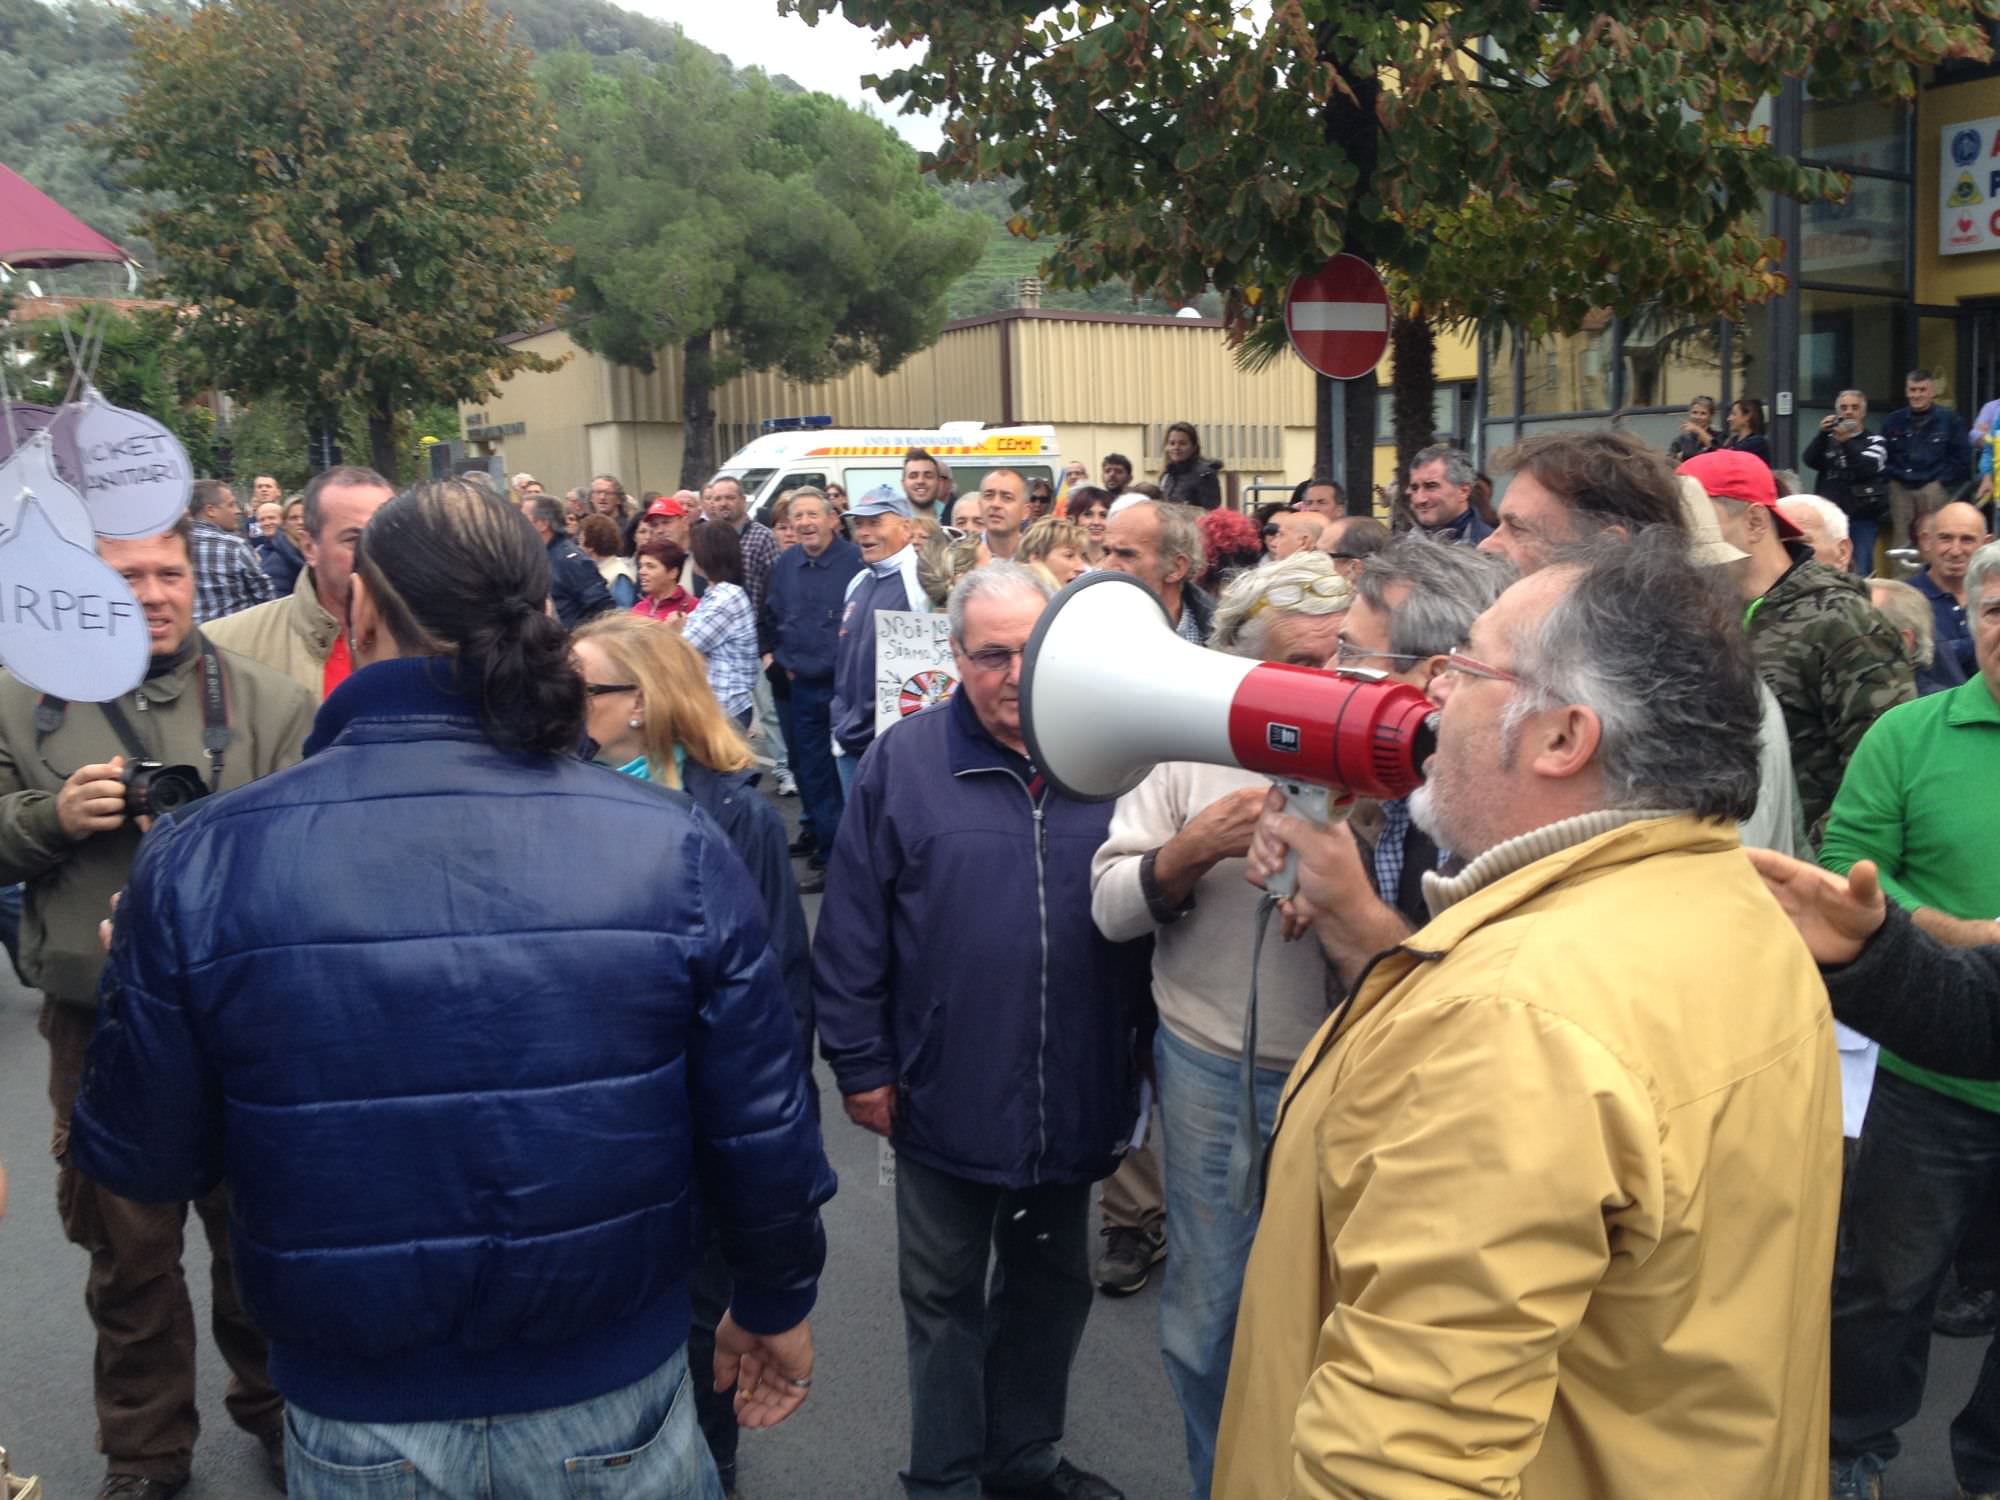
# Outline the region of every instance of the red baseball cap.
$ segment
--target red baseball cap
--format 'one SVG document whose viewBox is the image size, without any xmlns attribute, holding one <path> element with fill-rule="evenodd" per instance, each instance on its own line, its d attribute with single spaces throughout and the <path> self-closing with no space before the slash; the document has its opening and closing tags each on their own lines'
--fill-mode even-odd
<svg viewBox="0 0 2000 1500">
<path fill-rule="evenodd" d="M 687 508 L 678 500 L 671 497 L 661 497 L 652 502 L 645 513 L 647 517 L 679 518 L 688 515 Z"/>
<path fill-rule="evenodd" d="M 1762 506 L 1770 511 L 1778 534 L 1788 540 L 1804 540 L 1803 531 L 1779 510 L 1775 481 L 1769 466 L 1753 454 L 1733 449 L 1716 449 L 1692 457 L 1680 465 L 1677 473 L 1695 479 L 1712 499 L 1723 499 Z"/>
</svg>

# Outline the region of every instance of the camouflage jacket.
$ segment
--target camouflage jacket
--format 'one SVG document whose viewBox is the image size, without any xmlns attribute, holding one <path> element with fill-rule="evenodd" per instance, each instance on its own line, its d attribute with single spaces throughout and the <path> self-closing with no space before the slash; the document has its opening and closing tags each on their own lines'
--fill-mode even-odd
<svg viewBox="0 0 2000 1500">
<path fill-rule="evenodd" d="M 1788 729 L 1802 820 L 1815 847 L 1850 756 L 1864 733 L 1885 710 L 1915 698 L 1914 675 L 1895 629 L 1872 607 L 1865 583 L 1848 573 L 1814 561 L 1801 543 L 1788 544 L 1797 562 L 1747 613 L 1746 623 L 1761 674 L 1780 703 Z"/>
</svg>

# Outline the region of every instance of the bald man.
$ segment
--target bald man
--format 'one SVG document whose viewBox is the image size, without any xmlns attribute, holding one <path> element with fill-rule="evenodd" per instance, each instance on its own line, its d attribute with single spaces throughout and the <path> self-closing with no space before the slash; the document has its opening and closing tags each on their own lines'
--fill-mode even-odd
<svg viewBox="0 0 2000 1500">
<path fill-rule="evenodd" d="M 1276 513 L 1267 529 L 1275 528 L 1275 534 L 1270 537 L 1267 557 L 1269 561 L 1275 562 L 1318 547 L 1325 524 L 1324 516 L 1312 510 Z"/>
<path fill-rule="evenodd" d="M 1970 503 L 1954 502 L 1940 507 L 1934 514 L 1931 530 L 1929 561 L 1910 581 L 1930 602 L 1936 626 L 1934 647 L 1941 661 L 1948 656 L 1955 661 L 1965 678 L 1974 674 L 1973 645 L 1965 604 L 1967 570 L 1974 552 L 1992 538 L 1982 513 Z"/>
</svg>

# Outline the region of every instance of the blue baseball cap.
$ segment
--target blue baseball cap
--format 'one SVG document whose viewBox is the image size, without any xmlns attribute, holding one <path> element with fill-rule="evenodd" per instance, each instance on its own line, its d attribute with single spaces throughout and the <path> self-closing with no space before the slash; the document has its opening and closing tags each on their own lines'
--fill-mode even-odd
<svg viewBox="0 0 2000 1500">
<path fill-rule="evenodd" d="M 848 514 L 854 518 L 892 514 L 907 519 L 914 519 L 914 513 L 906 496 L 884 483 L 869 491 L 851 503 Z"/>
</svg>

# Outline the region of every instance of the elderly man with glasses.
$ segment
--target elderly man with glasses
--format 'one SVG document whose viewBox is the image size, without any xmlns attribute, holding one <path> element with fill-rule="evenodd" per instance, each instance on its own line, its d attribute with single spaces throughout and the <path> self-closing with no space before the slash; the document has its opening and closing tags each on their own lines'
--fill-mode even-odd
<svg viewBox="0 0 2000 1500">
<path fill-rule="evenodd" d="M 815 999 L 821 1042 L 851 1120 L 895 1145 L 898 1277 L 906 1326 L 912 1445 L 902 1482 L 907 1495 L 977 1500 L 982 1491 L 1059 1500 L 1120 1500 L 1119 1490 L 1061 1457 L 1069 1376 L 1093 1299 L 1088 1252 L 1091 1183 L 1109 1173 L 1136 1123 L 1136 1021 L 1146 1009 L 1144 947 L 1108 941 L 1090 923 L 1090 864 L 1111 820 L 1110 804 L 1077 801 L 1052 788 L 1029 760 L 1020 717 L 1020 659 L 1052 590 L 1028 568 L 1000 559 L 967 573 L 953 588 L 946 607 L 960 687 L 947 702 L 906 719 L 876 739 L 860 761 L 832 857 L 814 947 Z"/>
<path fill-rule="evenodd" d="M 1554 562 L 1503 592 L 1435 673 L 1436 745 L 1411 812 L 1437 843 L 1470 862 L 1456 875 L 1426 875 L 1427 925 L 1372 960 L 1289 1079 L 1266 1161 L 1266 1194 L 1241 1304 L 1213 1492 L 1237 1500 L 1360 1494 L 1392 1500 L 1485 1494 L 1632 1500 L 1682 1492 L 1808 1500 L 1827 1495 L 1829 1300 L 1840 1181 L 1840 1088 L 1832 1020 L 1814 963 L 1743 856 L 1736 828 L 1760 794 L 1758 673 L 1733 594 L 1673 530 L 1655 528 Z M 1328 847 L 1302 820 L 1271 814 L 1253 841 L 1249 875 L 1267 880 L 1296 846 L 1300 895 L 1280 907 L 1296 930 L 1322 932 Z"/>
</svg>

